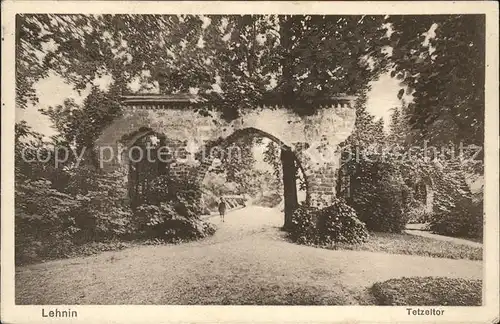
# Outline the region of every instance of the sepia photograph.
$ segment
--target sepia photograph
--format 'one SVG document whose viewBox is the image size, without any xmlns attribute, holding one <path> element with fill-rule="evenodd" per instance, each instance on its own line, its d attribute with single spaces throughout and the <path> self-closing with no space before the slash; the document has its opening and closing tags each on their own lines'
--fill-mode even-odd
<svg viewBox="0 0 500 324">
<path fill-rule="evenodd" d="M 2 163 L 2 237 L 2 272 L 2 308 L 6 307 L 6 263 L 10 264 L 13 306 L 36 306 L 34 320 L 84 320 L 84 305 L 273 306 L 381 306 L 379 315 L 397 305 L 408 321 L 438 321 L 453 311 L 448 306 L 463 306 L 472 314 L 485 306 L 486 286 L 498 298 L 498 279 L 487 282 L 485 256 L 498 255 L 498 247 L 490 244 L 486 253 L 486 238 L 498 245 L 498 155 L 498 107 L 493 107 L 493 150 L 486 148 L 488 69 L 498 70 L 498 57 L 493 57 L 494 67 L 487 64 L 487 37 L 498 30 L 498 24 L 488 33 L 485 9 L 470 13 L 384 14 L 318 12 L 288 13 L 282 5 L 269 13 L 196 13 L 143 12 L 106 11 L 94 12 L 25 11 L 12 13 L 11 92 L 2 92 L 2 114 L 12 114 L 12 124 L 2 131 L 2 151 L 10 145 L 12 183 L 6 182 Z M 493 181 L 489 211 L 485 206 L 487 182 Z M 11 260 L 5 258 L 4 250 L 12 248 Z M 495 80 L 489 89 L 498 89 L 498 73 Z M 4 131 L 12 134 L 6 145 Z M 3 98 L 13 94 L 8 106 Z"/>
</svg>

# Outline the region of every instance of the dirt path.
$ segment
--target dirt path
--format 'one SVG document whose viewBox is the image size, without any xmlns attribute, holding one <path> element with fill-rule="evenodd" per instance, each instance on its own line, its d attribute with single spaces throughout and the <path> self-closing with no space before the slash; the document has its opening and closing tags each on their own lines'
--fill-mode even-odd
<svg viewBox="0 0 500 324">
<path fill-rule="evenodd" d="M 18 304 L 325 304 L 338 305 L 371 303 L 365 290 L 375 282 L 403 276 L 441 276 L 471 278 L 482 278 L 482 263 L 478 261 L 441 259 L 425 257 L 356 251 L 334 251 L 298 245 L 287 242 L 279 229 L 284 219 L 278 210 L 259 207 L 249 207 L 227 214 L 225 223 L 220 223 L 218 217 L 209 219 L 220 227 L 214 236 L 204 240 L 181 245 L 137 247 L 115 252 L 106 252 L 96 256 L 55 261 L 18 268 L 16 272 L 16 300 Z"/>
</svg>

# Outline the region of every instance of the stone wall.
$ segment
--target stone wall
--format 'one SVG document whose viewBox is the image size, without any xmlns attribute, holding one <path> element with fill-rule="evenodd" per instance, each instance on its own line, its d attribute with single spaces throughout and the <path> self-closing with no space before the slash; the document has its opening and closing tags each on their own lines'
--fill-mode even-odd
<svg viewBox="0 0 500 324">
<path fill-rule="evenodd" d="M 205 172 L 211 164 L 213 156 L 208 152 L 203 152 L 208 142 L 218 140 L 222 142 L 236 132 L 244 130 L 255 130 L 260 135 L 268 137 L 292 149 L 301 165 L 308 185 L 308 193 L 311 205 L 322 206 L 329 204 L 335 195 L 335 183 L 341 155 L 337 151 L 338 145 L 350 135 L 354 127 L 355 115 L 354 109 L 349 105 L 322 107 L 315 115 L 301 117 L 286 109 L 278 107 L 262 107 L 242 112 L 240 117 L 230 122 L 224 121 L 218 112 L 210 112 L 210 116 L 203 116 L 195 111 L 194 107 L 182 106 L 160 109 L 153 105 L 143 106 L 130 105 L 124 107 L 124 114 L 103 131 L 96 143 L 100 166 L 104 171 L 127 170 L 123 166 L 127 164 L 127 148 L 137 139 L 153 132 L 165 135 L 169 140 L 169 149 L 176 155 L 172 168 L 181 177 L 188 176 L 203 179 Z M 196 160 L 194 155 L 201 151 L 202 160 Z M 198 171 L 188 173 L 192 169 Z"/>
</svg>

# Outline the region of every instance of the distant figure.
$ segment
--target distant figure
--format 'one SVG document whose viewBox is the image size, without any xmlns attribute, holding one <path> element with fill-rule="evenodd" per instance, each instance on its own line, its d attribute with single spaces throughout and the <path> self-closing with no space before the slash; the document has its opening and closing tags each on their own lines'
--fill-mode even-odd
<svg viewBox="0 0 500 324">
<path fill-rule="evenodd" d="M 224 218 L 226 210 L 226 203 L 223 197 L 220 198 L 220 204 L 219 202 L 218 208 L 222 222 L 224 222 Z"/>
</svg>

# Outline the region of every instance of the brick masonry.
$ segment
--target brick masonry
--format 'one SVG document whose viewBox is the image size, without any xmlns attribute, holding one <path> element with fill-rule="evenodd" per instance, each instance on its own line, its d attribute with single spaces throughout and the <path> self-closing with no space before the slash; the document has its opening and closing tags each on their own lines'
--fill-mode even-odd
<svg viewBox="0 0 500 324">
<path fill-rule="evenodd" d="M 338 145 L 350 135 L 354 127 L 355 113 L 350 102 L 343 102 L 319 109 L 315 115 L 300 117 L 282 107 L 262 107 L 242 112 L 239 118 L 230 122 L 225 122 L 217 112 L 212 111 L 209 116 L 203 116 L 188 105 L 179 106 L 174 104 L 162 105 L 145 104 L 141 105 L 124 103 L 124 114 L 104 130 L 96 142 L 96 150 L 100 166 L 105 172 L 118 171 L 124 173 L 124 180 L 128 169 L 128 150 L 139 138 L 154 133 L 166 136 L 166 145 L 175 156 L 171 166 L 171 171 L 177 177 L 189 177 L 196 181 L 202 181 L 214 158 L 213 151 L 207 150 L 207 142 L 218 140 L 222 145 L 236 134 L 253 134 L 267 137 L 283 145 L 290 146 L 301 166 L 308 188 L 308 200 L 311 206 L 321 207 L 329 204 L 335 195 L 335 187 L 337 172 L 340 165 L 340 155 L 337 151 Z M 200 158 L 196 159 L 197 154 Z"/>
</svg>

